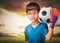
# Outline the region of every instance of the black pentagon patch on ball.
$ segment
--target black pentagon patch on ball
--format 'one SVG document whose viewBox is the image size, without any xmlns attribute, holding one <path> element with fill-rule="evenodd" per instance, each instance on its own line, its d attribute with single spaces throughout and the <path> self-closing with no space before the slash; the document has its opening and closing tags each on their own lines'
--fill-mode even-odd
<svg viewBox="0 0 60 43">
<path fill-rule="evenodd" d="M 50 19 L 46 19 L 48 20 L 45 22 L 50 23 Z"/>
<path fill-rule="evenodd" d="M 43 11 L 42 14 L 44 16 L 46 16 L 47 12 L 45 11 Z"/>
</svg>

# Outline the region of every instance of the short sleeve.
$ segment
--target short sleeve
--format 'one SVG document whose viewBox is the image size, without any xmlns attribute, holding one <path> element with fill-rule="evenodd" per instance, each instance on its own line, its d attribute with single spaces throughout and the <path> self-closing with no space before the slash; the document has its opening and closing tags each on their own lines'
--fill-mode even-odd
<svg viewBox="0 0 60 43">
<path fill-rule="evenodd" d="M 26 27 L 24 32 L 25 36 L 25 41 L 27 41 L 27 29 Z"/>
</svg>

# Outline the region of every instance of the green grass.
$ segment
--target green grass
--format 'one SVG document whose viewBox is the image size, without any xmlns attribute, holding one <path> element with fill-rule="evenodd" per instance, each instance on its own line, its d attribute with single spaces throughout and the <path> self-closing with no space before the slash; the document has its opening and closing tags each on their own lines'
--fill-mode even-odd
<svg viewBox="0 0 60 43">
<path fill-rule="evenodd" d="M 16 37 L 0 37 L 0 43 L 25 43 L 24 38 L 23 36 L 20 36 Z"/>
<path fill-rule="evenodd" d="M 25 43 L 24 38 L 23 36 L 20 36 L 16 37 L 0 37 L 0 43 Z M 46 41 L 46 43 L 60 43 L 60 37 L 53 37 L 51 41 Z"/>
<path fill-rule="evenodd" d="M 53 37 L 51 41 L 46 41 L 46 43 L 60 43 L 60 37 Z"/>
</svg>

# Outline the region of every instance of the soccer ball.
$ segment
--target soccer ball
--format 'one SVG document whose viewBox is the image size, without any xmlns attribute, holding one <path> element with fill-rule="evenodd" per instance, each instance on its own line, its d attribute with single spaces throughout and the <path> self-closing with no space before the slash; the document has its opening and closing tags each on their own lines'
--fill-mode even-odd
<svg viewBox="0 0 60 43">
<path fill-rule="evenodd" d="M 42 22 L 47 23 L 51 22 L 50 21 L 50 18 L 52 7 L 45 7 L 41 8 L 41 9 L 39 13 L 39 18 Z"/>
</svg>

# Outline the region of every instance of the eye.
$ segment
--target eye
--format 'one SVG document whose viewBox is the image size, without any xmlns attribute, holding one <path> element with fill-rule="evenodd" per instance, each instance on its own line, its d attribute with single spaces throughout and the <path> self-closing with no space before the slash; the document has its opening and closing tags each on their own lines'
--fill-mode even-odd
<svg viewBox="0 0 60 43">
<path fill-rule="evenodd" d="M 34 12 L 34 14 L 37 14 L 37 12 Z"/>
<path fill-rule="evenodd" d="M 35 12 L 34 14 L 36 14 Z"/>
<path fill-rule="evenodd" d="M 28 13 L 28 15 L 31 15 L 31 13 Z"/>
</svg>

